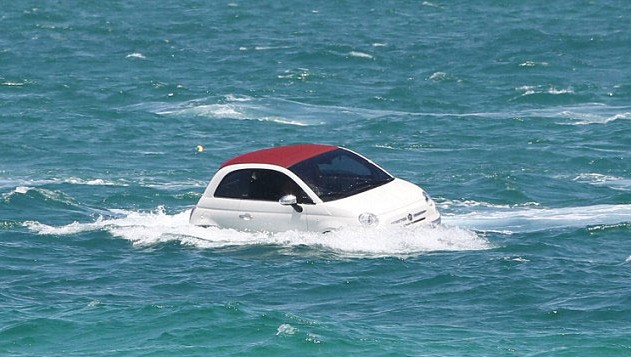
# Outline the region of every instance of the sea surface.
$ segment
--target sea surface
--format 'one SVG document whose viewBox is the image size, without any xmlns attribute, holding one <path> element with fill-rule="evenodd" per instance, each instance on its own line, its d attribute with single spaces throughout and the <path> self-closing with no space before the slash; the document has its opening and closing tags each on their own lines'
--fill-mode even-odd
<svg viewBox="0 0 631 357">
<path fill-rule="evenodd" d="M 114 356 L 631 356 L 631 5 L 630 1 L 269 1 L 39 1 L 2 1 L 0 41 L 0 356 Z M 331 233 L 250 233 L 188 225 L 188 215 L 221 162 L 250 150 L 295 143 L 339 144 L 366 155 L 395 175 L 424 187 L 435 199 L 443 215 L 443 225 L 435 228 L 344 229 Z"/>
</svg>

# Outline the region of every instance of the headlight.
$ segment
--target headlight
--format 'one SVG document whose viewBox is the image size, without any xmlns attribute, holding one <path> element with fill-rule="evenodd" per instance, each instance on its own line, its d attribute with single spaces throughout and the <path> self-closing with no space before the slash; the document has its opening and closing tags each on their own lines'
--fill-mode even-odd
<svg viewBox="0 0 631 357">
<path fill-rule="evenodd" d="M 363 213 L 359 215 L 358 219 L 360 223 L 364 226 L 368 227 L 377 226 L 379 223 L 377 216 L 371 213 Z"/>
</svg>

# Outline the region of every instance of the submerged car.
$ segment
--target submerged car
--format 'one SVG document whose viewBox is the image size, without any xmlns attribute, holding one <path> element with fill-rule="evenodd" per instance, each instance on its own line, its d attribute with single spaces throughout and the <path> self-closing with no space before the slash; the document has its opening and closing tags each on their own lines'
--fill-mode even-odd
<svg viewBox="0 0 631 357">
<path fill-rule="evenodd" d="M 332 145 L 302 144 L 270 148 L 243 154 L 224 162 L 211 180 L 190 216 L 190 223 L 199 226 L 215 226 L 240 230 L 274 232 L 292 230 L 326 232 L 349 226 L 369 227 L 420 224 L 434 225 L 440 223 L 441 217 L 434 202 L 423 189 L 407 181 L 396 178 L 366 158 L 348 149 Z"/>
</svg>

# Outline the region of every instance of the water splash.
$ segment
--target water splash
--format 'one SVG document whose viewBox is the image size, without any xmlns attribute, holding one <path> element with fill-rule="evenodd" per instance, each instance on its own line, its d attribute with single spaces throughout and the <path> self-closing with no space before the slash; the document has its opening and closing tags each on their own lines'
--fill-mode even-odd
<svg viewBox="0 0 631 357">
<path fill-rule="evenodd" d="M 149 212 L 110 210 L 114 218 L 99 217 L 95 222 L 75 222 L 62 226 L 52 226 L 33 221 L 25 222 L 24 225 L 38 234 L 66 236 L 91 231 L 105 231 L 115 237 L 127 240 L 138 246 L 145 246 L 174 241 L 201 249 L 231 247 L 276 246 L 280 249 L 306 247 L 344 257 L 376 258 L 389 256 L 404 257 L 414 256 L 433 251 L 456 251 L 489 249 L 493 247 L 487 239 L 469 230 L 455 227 L 393 227 L 386 229 L 344 229 L 326 234 L 311 232 L 303 232 L 291 231 L 279 233 L 253 232 L 244 232 L 213 227 L 205 228 L 189 225 L 188 220 L 190 210 L 172 214 L 167 214 L 162 206 L 156 210 Z"/>
</svg>

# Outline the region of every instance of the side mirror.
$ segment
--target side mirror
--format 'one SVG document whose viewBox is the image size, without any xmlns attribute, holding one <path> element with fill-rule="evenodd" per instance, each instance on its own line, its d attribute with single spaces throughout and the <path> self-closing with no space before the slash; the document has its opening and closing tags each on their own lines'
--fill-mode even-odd
<svg viewBox="0 0 631 357">
<path fill-rule="evenodd" d="M 289 194 L 284 196 L 279 199 L 279 203 L 282 205 L 287 206 L 292 206 L 296 212 L 300 213 L 304 210 L 303 209 L 300 205 L 297 204 L 297 199 L 295 195 L 293 195 Z"/>
<path fill-rule="evenodd" d="M 289 194 L 289 195 L 282 196 L 279 200 L 279 202 L 281 205 L 288 206 L 292 206 L 297 204 L 297 199 L 295 195 L 293 195 Z"/>
</svg>

